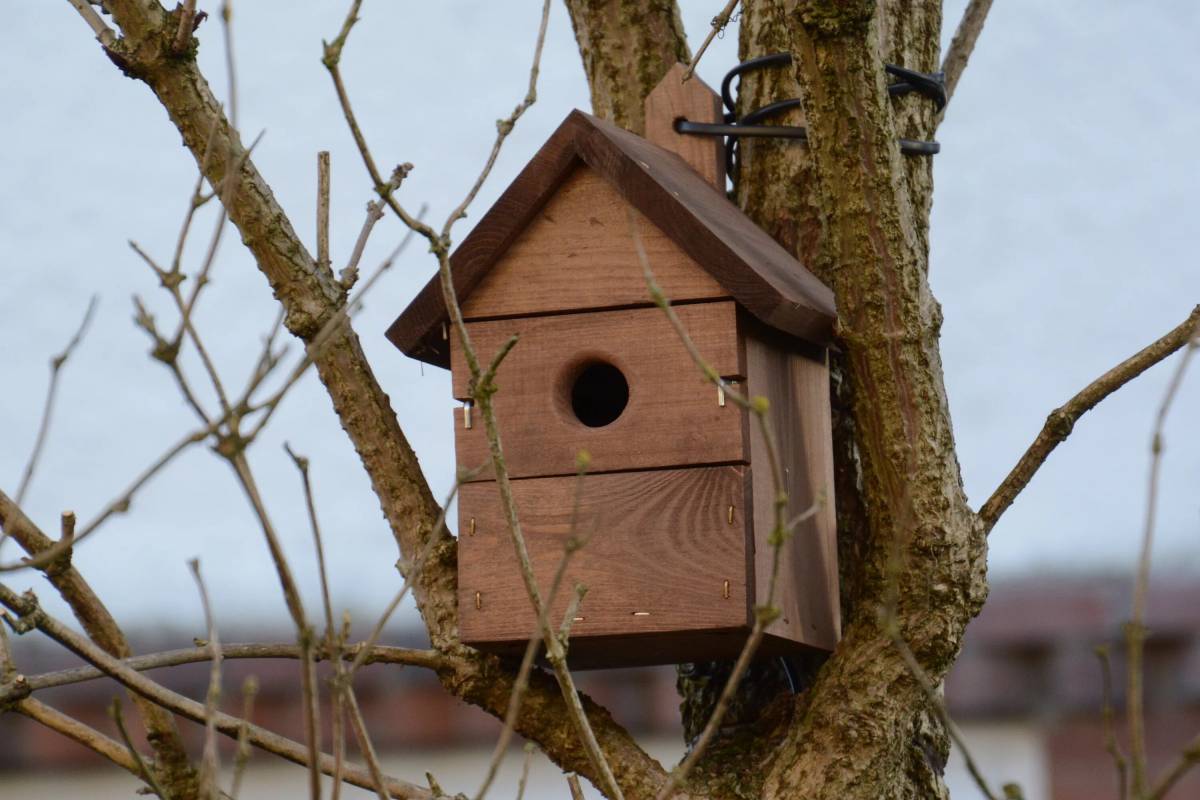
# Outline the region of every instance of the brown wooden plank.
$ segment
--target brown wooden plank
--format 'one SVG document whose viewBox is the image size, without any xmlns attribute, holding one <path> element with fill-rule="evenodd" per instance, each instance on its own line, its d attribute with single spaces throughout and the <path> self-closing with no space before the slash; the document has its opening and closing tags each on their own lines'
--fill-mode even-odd
<svg viewBox="0 0 1200 800">
<path fill-rule="evenodd" d="M 744 324 L 748 393 L 765 396 L 770 402 L 771 421 L 785 470 L 789 520 L 820 501 L 818 514 L 795 528 L 791 539 L 783 546 L 775 604 L 783 614 L 767 631 L 772 636 L 831 651 L 840 636 L 840 611 L 828 366 L 826 362 L 794 351 L 783 337 L 775 336 L 753 324 Z M 765 442 L 757 425 L 752 422 L 750 436 L 752 459 L 753 511 L 757 605 L 767 603 L 773 551 L 768 539 L 774 525 L 774 489 Z"/>
<path fill-rule="evenodd" d="M 589 587 L 572 630 L 571 654 L 575 654 L 588 638 L 744 629 L 749 623 L 749 543 L 744 510 L 747 498 L 746 471 L 740 466 L 589 475 L 580 484 L 574 476 L 513 481 L 513 492 L 540 591 L 547 592 L 570 532 L 576 492 L 580 491 L 576 530 L 591 538 L 571 559 L 562 589 L 552 606 L 551 619 L 559 625 L 576 581 Z M 525 642 L 536 631 L 536 620 L 521 577 L 494 482 L 463 485 L 459 498 L 459 621 L 462 640 L 475 646 Z M 734 506 L 733 524 L 729 523 L 729 506 Z M 660 651 L 653 659 L 672 657 Z"/>
<path fill-rule="evenodd" d="M 743 428 L 744 412 L 731 404 L 719 407 L 715 388 L 704 379 L 661 309 L 647 308 L 468 323 L 477 354 L 485 365 L 513 333 L 521 339 L 502 364 L 497 379 L 498 392 L 494 397 L 507 464 L 514 478 L 573 474 L 579 450 L 589 451 L 594 472 L 740 462 L 747 457 Z M 677 306 L 679 318 L 708 362 L 725 377 L 743 375 L 736 326 L 736 307 L 730 300 Z M 611 363 L 622 372 L 629 386 L 628 405 L 617 420 L 603 427 L 587 427 L 576 418 L 570 403 L 570 386 L 580 364 L 595 360 Z M 455 418 L 457 463 L 472 469 L 488 462 L 490 456 L 483 426 L 476 413 L 472 428 L 466 429 L 461 411 Z M 456 336 L 453 342 L 453 387 L 456 398 L 468 398 L 468 373 L 463 365 Z M 490 479 L 490 469 L 479 474 L 476 480 Z"/>
<path fill-rule="evenodd" d="M 599 175 L 581 164 L 570 173 L 553 196 L 532 219 L 461 306 L 467 319 L 540 314 L 564 311 L 652 304 L 629 225 L 629 204 Z M 674 242 L 646 220 L 640 212 L 633 211 L 639 233 L 657 282 L 671 300 L 681 301 L 729 296 L 727 292 Z"/>
<path fill-rule="evenodd" d="M 719 136 L 706 137 L 680 134 L 674 128 L 675 121 L 681 118 L 696 122 L 715 123 L 723 121 L 721 100 L 719 95 L 696 76 L 683 80 L 688 67 L 678 63 L 671 67 L 645 100 L 645 138 L 652 143 L 678 155 L 707 182 L 722 192 L 726 184 L 724 139 Z"/>
</svg>

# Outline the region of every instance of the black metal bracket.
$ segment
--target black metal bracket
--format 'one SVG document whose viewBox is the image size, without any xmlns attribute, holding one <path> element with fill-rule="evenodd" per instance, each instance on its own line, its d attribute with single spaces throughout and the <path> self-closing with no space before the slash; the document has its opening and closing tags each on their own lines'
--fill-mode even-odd
<svg viewBox="0 0 1200 800">
<path fill-rule="evenodd" d="M 682 134 L 726 137 L 726 167 L 729 174 L 734 172 L 736 144 L 739 138 L 752 137 L 791 139 L 807 142 L 807 129 L 799 126 L 767 125 L 759 124 L 764 119 L 800 106 L 802 101 L 797 98 L 784 99 L 751 111 L 739 120 L 735 114 L 735 104 L 732 94 L 732 82 L 745 72 L 757 69 L 786 66 L 792 63 L 791 53 L 776 53 L 762 56 L 739 63 L 726 74 L 721 82 L 720 93 L 726 110 L 723 123 L 706 123 L 680 119 L 675 121 L 675 130 Z M 916 92 L 933 100 L 939 112 L 946 104 L 947 98 L 943 73 L 924 73 L 891 64 L 885 64 L 885 71 L 901 80 L 888 85 L 889 95 L 896 96 Z M 940 152 L 940 144 L 936 142 L 901 138 L 897 141 L 903 154 L 915 156 L 931 156 Z"/>
</svg>

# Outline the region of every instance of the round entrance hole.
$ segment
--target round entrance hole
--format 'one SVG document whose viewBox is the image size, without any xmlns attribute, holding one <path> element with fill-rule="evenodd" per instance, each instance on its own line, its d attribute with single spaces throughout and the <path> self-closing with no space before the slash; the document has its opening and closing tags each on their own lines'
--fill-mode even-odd
<svg viewBox="0 0 1200 800">
<path fill-rule="evenodd" d="M 594 361 L 583 366 L 575 377 L 570 388 L 571 407 L 577 419 L 586 426 L 596 428 L 606 426 L 617 420 L 626 408 L 629 398 L 629 387 L 626 378 L 618 368 L 608 362 Z"/>
</svg>

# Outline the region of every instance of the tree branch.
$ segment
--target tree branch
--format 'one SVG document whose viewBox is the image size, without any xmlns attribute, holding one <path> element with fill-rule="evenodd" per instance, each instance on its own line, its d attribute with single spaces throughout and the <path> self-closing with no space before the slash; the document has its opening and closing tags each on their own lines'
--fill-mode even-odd
<svg viewBox="0 0 1200 800">
<path fill-rule="evenodd" d="M 18 615 L 17 623 L 20 628 L 29 629 L 35 627 L 154 705 L 174 712 L 194 722 L 203 724 L 207 715 L 204 705 L 165 688 L 103 651 L 40 608 L 31 591 L 20 596 L 4 584 L 0 584 L 0 603 Z M 235 740 L 244 726 L 248 741 L 255 746 L 301 765 L 307 765 L 307 748 L 302 744 L 222 712 L 213 715 L 217 731 Z M 433 800 L 431 793 L 421 787 L 395 779 L 387 779 L 387 790 L 392 796 L 414 800 Z M 360 767 L 347 770 L 344 778 L 352 784 L 366 788 L 373 788 L 374 784 L 369 775 Z M 326 774 L 333 774 L 333 757 L 323 753 L 319 757 L 320 770 Z"/>
<path fill-rule="evenodd" d="M 965 10 L 949 47 L 943 60 L 941 69 L 945 74 L 945 80 L 947 100 L 951 98 L 966 66 L 978 39 L 983 29 L 993 0 L 971 0 Z"/>
<path fill-rule="evenodd" d="M 1014 467 L 978 512 L 986 531 L 990 531 L 1001 516 L 1024 489 L 1055 448 L 1069 436 L 1076 422 L 1088 411 L 1126 384 L 1185 345 L 1195 336 L 1200 324 L 1200 306 L 1196 306 L 1186 320 L 1159 339 L 1102 375 L 1049 415 L 1042 430 Z"/>
</svg>

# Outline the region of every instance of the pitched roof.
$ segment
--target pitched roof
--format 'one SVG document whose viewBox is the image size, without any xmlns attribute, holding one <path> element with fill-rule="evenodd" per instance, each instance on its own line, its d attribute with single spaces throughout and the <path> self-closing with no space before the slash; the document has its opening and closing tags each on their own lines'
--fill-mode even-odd
<svg viewBox="0 0 1200 800">
<path fill-rule="evenodd" d="M 571 170 L 581 161 L 609 182 L 619 194 L 674 241 L 753 315 L 771 327 L 818 344 L 829 343 L 836 317 L 833 293 L 793 257 L 678 156 L 608 122 L 576 110 L 569 115 L 450 257 L 451 269 L 459 301 L 463 302 L 559 187 Z M 438 366 L 449 367 L 449 347 L 441 332 L 447 316 L 438 276 L 434 276 L 387 330 L 387 337 L 407 355 Z"/>
</svg>

